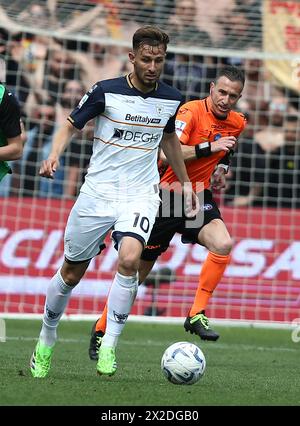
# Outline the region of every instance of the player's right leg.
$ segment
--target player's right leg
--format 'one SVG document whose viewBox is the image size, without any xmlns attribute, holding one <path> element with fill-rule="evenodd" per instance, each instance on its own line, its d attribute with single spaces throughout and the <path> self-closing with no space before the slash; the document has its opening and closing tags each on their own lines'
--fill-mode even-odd
<svg viewBox="0 0 300 426">
<path fill-rule="evenodd" d="M 53 351 L 57 338 L 57 329 L 61 316 L 62 316 L 70 298 L 72 290 L 80 280 L 88 266 L 90 261 L 74 265 L 67 263 L 65 260 L 62 268 L 54 275 L 47 289 L 45 306 L 44 309 L 43 322 L 38 342 L 30 360 L 30 367 L 33 377 L 39 378 L 43 378 L 47 376 L 50 370 Z"/>
</svg>

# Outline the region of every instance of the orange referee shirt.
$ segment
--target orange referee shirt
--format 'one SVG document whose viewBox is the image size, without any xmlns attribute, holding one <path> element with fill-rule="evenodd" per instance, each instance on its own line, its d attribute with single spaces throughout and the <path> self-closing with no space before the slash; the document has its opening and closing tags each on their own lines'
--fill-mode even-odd
<svg viewBox="0 0 300 426">
<path fill-rule="evenodd" d="M 196 100 L 188 102 L 179 109 L 176 119 L 176 132 L 182 144 L 194 146 L 205 141 L 213 142 L 224 136 L 234 136 L 237 138 L 244 129 L 246 122 L 243 115 L 234 111 L 230 111 L 226 119 L 218 119 L 212 112 L 210 107 L 211 103 L 210 97 L 200 100 Z M 196 182 L 203 182 L 203 189 L 210 187 L 210 179 L 218 162 L 228 153 L 223 151 L 212 154 L 208 157 L 186 161 L 185 163 L 190 180 L 192 182 L 194 191 L 197 191 Z M 169 166 L 161 179 L 161 187 L 166 188 L 171 184 L 178 181 L 177 177 L 170 166 Z"/>
</svg>

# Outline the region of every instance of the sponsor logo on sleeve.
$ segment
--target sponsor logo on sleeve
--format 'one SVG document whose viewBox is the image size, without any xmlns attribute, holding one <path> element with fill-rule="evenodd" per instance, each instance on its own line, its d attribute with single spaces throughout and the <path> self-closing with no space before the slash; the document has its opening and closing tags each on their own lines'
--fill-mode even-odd
<svg viewBox="0 0 300 426">
<path fill-rule="evenodd" d="M 89 96 L 87 95 L 89 94 L 85 94 L 81 99 L 78 105 L 78 109 L 79 107 L 80 109 L 87 100 Z"/>
<path fill-rule="evenodd" d="M 183 121 L 177 120 L 175 122 L 175 127 L 177 136 L 180 137 L 186 125 L 187 124 Z"/>
</svg>

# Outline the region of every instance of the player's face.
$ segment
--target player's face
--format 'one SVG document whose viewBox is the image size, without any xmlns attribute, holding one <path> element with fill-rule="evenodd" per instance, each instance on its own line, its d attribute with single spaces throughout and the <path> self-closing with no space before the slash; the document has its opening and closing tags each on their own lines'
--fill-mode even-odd
<svg viewBox="0 0 300 426">
<path fill-rule="evenodd" d="M 216 81 L 216 83 L 212 82 L 210 88 L 210 94 L 212 102 L 212 110 L 215 115 L 222 118 L 226 118 L 231 109 L 234 107 L 241 96 L 242 88 L 243 88 L 241 82 L 237 81 L 230 81 L 227 77 L 223 76 Z"/>
<path fill-rule="evenodd" d="M 134 66 L 134 71 L 131 79 L 134 85 L 139 89 L 143 91 L 151 90 L 159 79 L 164 66 L 165 56 L 166 52 L 165 51 L 164 45 L 154 46 L 147 45 L 145 44 L 135 51 L 129 53 L 129 58 L 131 62 Z"/>
</svg>

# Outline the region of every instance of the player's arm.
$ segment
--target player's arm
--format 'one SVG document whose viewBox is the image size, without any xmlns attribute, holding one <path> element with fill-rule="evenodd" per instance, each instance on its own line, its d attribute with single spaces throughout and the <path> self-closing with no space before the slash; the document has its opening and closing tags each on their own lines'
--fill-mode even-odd
<svg viewBox="0 0 300 426">
<path fill-rule="evenodd" d="M 82 130 L 86 123 L 87 123 L 92 119 L 103 112 L 105 108 L 105 97 L 100 84 L 96 83 L 82 98 L 77 107 L 73 110 L 65 124 L 60 127 L 54 135 L 50 154 L 49 154 L 48 159 L 43 161 L 39 173 L 40 176 L 49 178 L 53 178 L 56 170 L 59 165 L 59 158 L 67 146 L 70 142 L 73 135 L 77 130 Z"/>
<path fill-rule="evenodd" d="M 169 163 L 179 180 L 183 188 L 186 198 L 186 215 L 191 217 L 197 215 L 199 208 L 199 204 L 198 199 L 195 193 L 193 192 L 189 177 L 187 173 L 181 150 L 181 145 L 179 140 L 175 132 L 169 133 L 165 132 L 161 142 L 161 146 L 164 153 Z"/>
<path fill-rule="evenodd" d="M 9 161 L 16 160 L 20 158 L 21 158 L 23 151 L 23 140 L 21 134 L 18 136 L 6 139 L 7 145 L 0 147 L 0 161 Z"/>
<path fill-rule="evenodd" d="M 221 138 L 214 142 L 205 141 L 199 144 L 191 146 L 186 144 L 182 145 L 182 152 L 184 161 L 193 160 L 205 157 L 208 157 L 214 153 L 222 151 L 229 152 L 234 146 L 236 142 L 236 138 L 233 136 L 227 136 Z"/>
<path fill-rule="evenodd" d="M 197 112 L 194 111 L 191 106 L 187 107 L 180 109 L 175 122 L 177 135 L 181 141 L 182 147 L 182 154 L 185 161 L 199 159 L 203 157 L 208 157 L 214 153 L 222 151 L 229 152 L 234 146 L 236 142 L 236 138 L 233 136 L 228 136 L 222 137 L 217 140 L 212 142 L 208 140 L 199 140 L 199 144 L 190 144 L 191 139 L 195 141 L 195 134 L 198 130 Z"/>
<path fill-rule="evenodd" d="M 53 179 L 55 171 L 59 166 L 59 156 L 63 153 L 76 129 L 74 127 L 69 121 L 65 121 L 67 122 L 59 128 L 54 135 L 52 145 L 51 151 L 47 159 L 43 161 L 40 168 L 39 175 L 44 177 Z"/>
<path fill-rule="evenodd" d="M 175 132 L 171 133 L 164 133 L 161 143 L 161 147 L 166 158 L 169 164 L 172 168 L 176 175 L 177 175 L 178 179 L 182 185 L 186 182 L 189 182 L 190 180 L 187 173 L 182 154 L 180 142 Z"/>
</svg>

